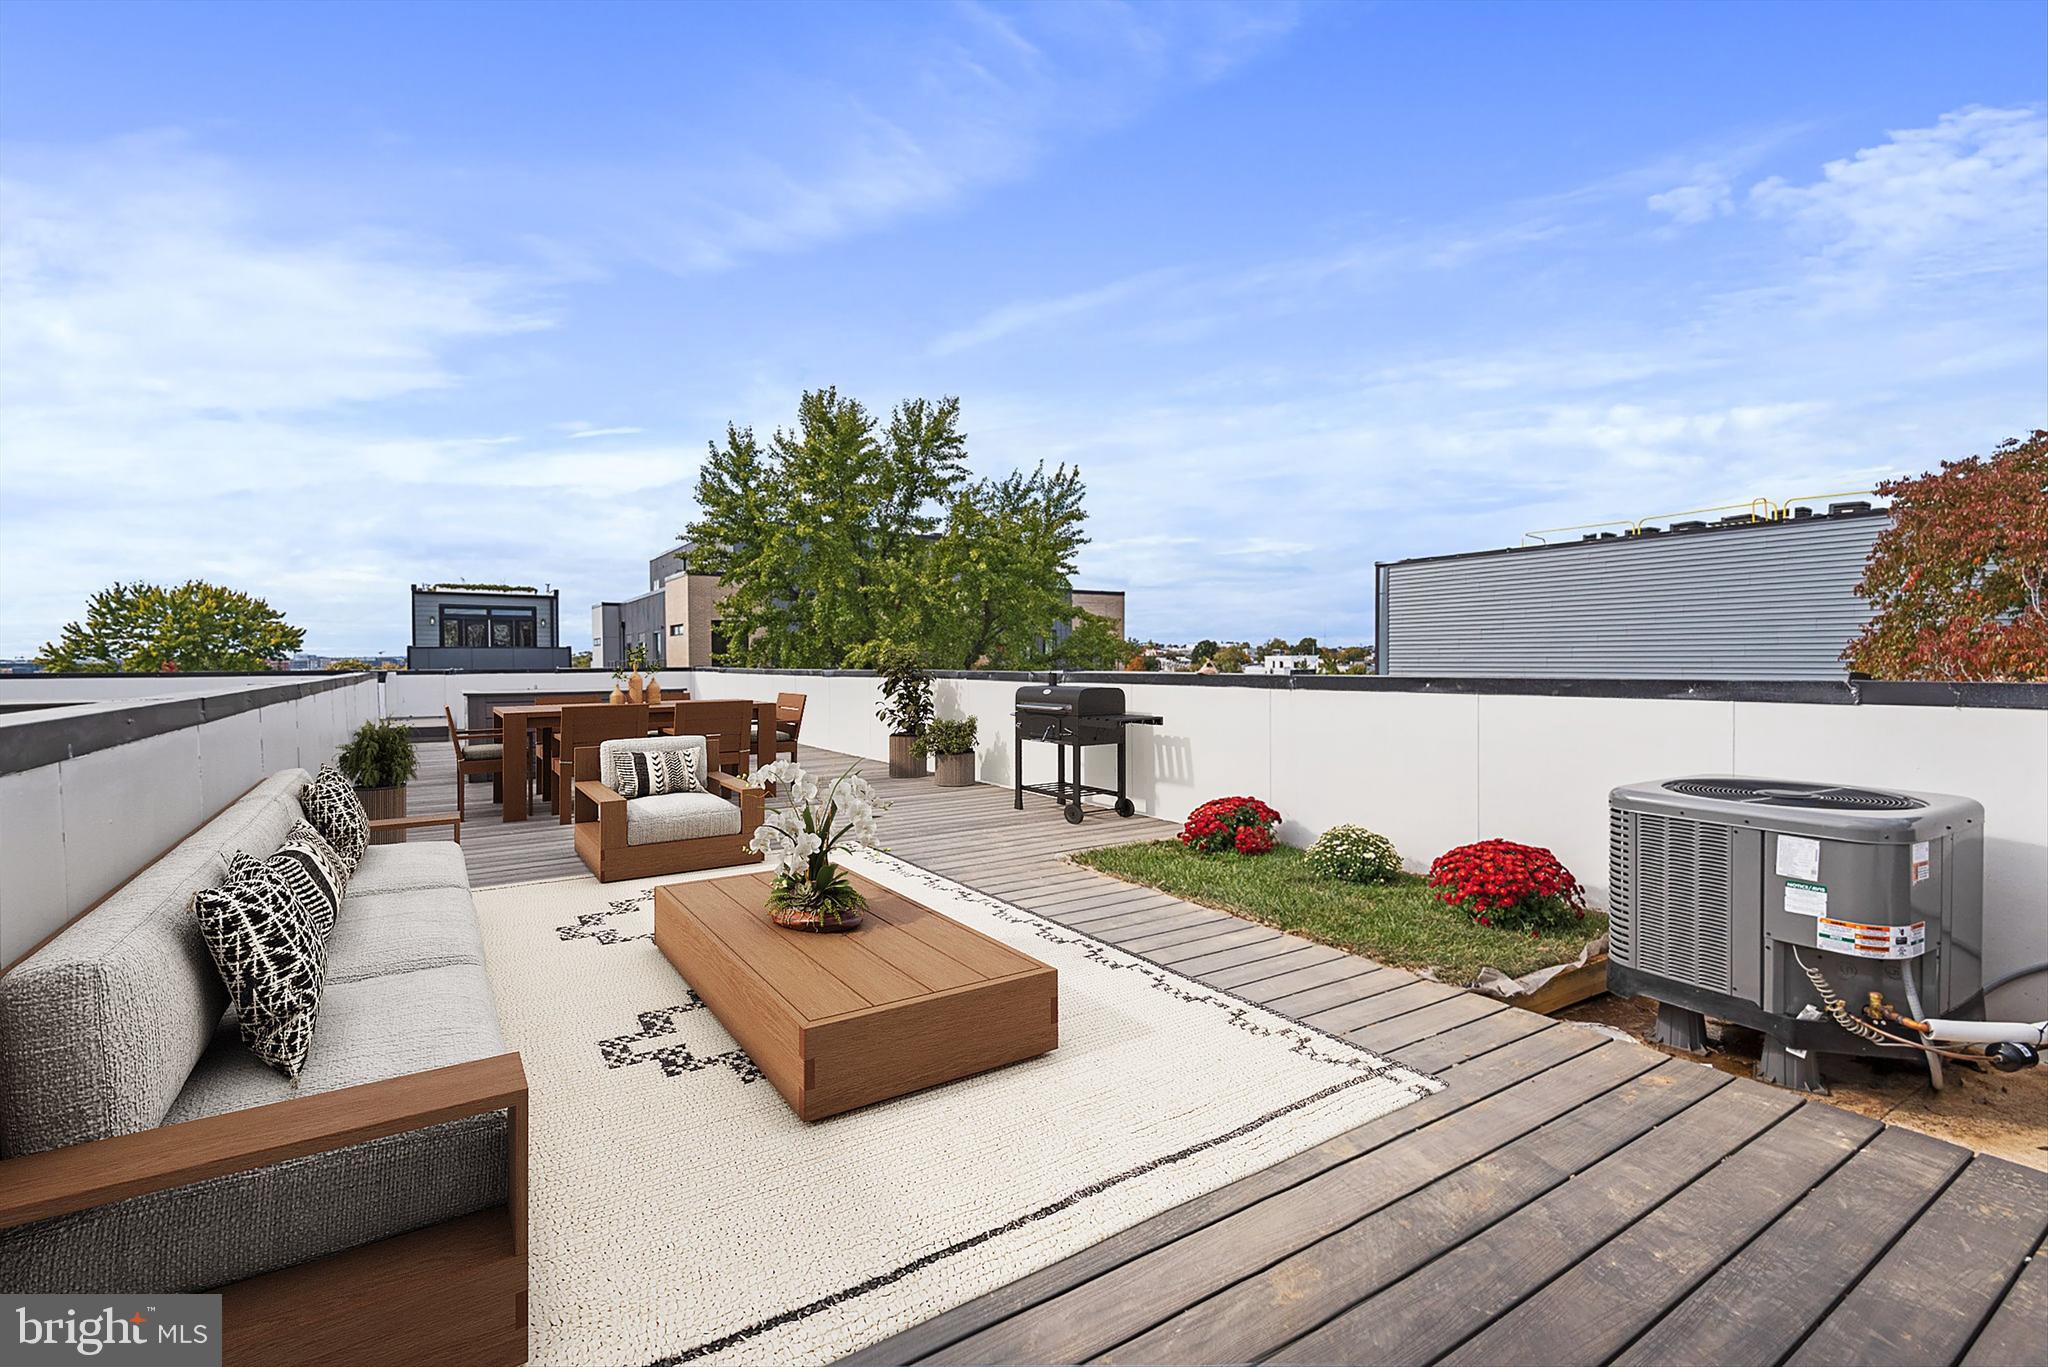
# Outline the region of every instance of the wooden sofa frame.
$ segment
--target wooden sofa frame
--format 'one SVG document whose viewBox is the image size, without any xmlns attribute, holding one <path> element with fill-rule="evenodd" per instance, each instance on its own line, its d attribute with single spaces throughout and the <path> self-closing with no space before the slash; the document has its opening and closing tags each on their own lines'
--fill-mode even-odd
<svg viewBox="0 0 2048 1367">
<path fill-rule="evenodd" d="M 508 1110 L 509 1183 L 507 1204 L 220 1287 L 223 1303 L 223 1361 L 230 1364 L 356 1364 L 397 1367 L 426 1361 L 495 1367 L 527 1360 L 527 1083 L 519 1054 L 506 1054 L 0 1161 L 0 1230 L 469 1116 Z"/>
<path fill-rule="evenodd" d="M 746 847 L 765 816 L 766 791 L 711 764 L 705 778 L 706 789 L 738 803 L 742 817 L 737 834 L 637 845 L 627 843 L 627 799 L 599 781 L 599 747 L 579 747 L 574 754 L 574 842 L 577 853 L 600 883 L 757 862 L 758 855 Z M 719 754 L 721 737 L 706 735 L 707 756 Z"/>
</svg>

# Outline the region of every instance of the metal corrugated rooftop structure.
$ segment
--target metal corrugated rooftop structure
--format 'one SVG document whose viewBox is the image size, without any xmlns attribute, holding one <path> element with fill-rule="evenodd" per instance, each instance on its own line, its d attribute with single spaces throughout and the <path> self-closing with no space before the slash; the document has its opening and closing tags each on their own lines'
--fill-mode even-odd
<svg viewBox="0 0 2048 1367">
<path fill-rule="evenodd" d="M 1573 541 L 1378 563 L 1376 627 L 1379 672 L 1390 675 L 1754 680 L 1840 680 L 1848 673 L 1840 655 L 1869 617 L 1868 605 L 1854 594 L 1876 537 L 1890 524 L 1890 510 L 1860 502 L 1831 505 L 1830 512 L 1754 520 L 1747 517 L 1591 535 Z"/>
</svg>

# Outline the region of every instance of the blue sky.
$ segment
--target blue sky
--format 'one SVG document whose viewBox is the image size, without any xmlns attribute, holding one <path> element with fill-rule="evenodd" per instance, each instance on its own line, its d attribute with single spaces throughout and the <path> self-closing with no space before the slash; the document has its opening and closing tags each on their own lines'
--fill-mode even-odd
<svg viewBox="0 0 2048 1367">
<path fill-rule="evenodd" d="M 1373 561 L 1514 543 L 1525 529 L 1864 486 L 2048 422 L 2048 5 L 715 5 L 12 4 L 0 22 L 0 653 L 30 652 L 112 579 L 209 577 L 270 597 L 326 652 L 401 649 L 410 580 L 549 581 L 579 609 L 644 585 L 644 563 L 689 520 L 695 467 L 726 422 L 785 423 L 802 387 L 835 384 L 881 410 L 904 396 L 958 394 L 977 466 L 1078 462 L 1091 490 L 1084 584 L 1127 588 L 1137 635 L 1370 638 Z"/>
</svg>

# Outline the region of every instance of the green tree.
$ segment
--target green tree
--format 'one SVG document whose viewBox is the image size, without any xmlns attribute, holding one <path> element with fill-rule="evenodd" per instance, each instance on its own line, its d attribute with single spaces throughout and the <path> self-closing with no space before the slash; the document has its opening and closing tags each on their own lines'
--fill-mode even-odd
<svg viewBox="0 0 2048 1367">
<path fill-rule="evenodd" d="M 332 670 L 340 670 L 363 672 L 373 668 L 364 660 L 353 656 L 332 661 L 328 667 Z"/>
<path fill-rule="evenodd" d="M 1211 662 L 1219 673 L 1242 673 L 1250 662 L 1250 655 L 1242 645 L 1236 644 L 1223 645 L 1213 656 Z"/>
<path fill-rule="evenodd" d="M 1317 639 L 1313 636 L 1305 636 L 1295 643 L 1290 651 L 1281 652 L 1310 656 L 1318 656 L 1320 651 Z"/>
<path fill-rule="evenodd" d="M 1193 667 L 1198 668 L 1213 658 L 1220 648 L 1218 642 L 1205 638 L 1193 644 L 1190 655 L 1190 662 Z"/>
<path fill-rule="evenodd" d="M 1065 639 L 1022 662 L 1028 668 L 1052 668 L 1068 670 L 1111 670 L 1123 668 L 1130 660 L 1143 654 L 1143 646 L 1121 637 L 1112 620 L 1082 611 Z"/>
<path fill-rule="evenodd" d="M 1260 658 L 1270 654 L 1291 654 L 1292 648 L 1289 642 L 1276 636 L 1272 638 L 1259 647 L 1256 653 Z"/>
<path fill-rule="evenodd" d="M 1085 522 L 1081 475 L 1065 466 L 970 480 L 957 399 L 905 401 L 881 428 L 862 405 L 827 388 L 802 395 L 794 429 L 776 431 L 764 448 L 750 430 L 729 425 L 724 445 L 714 445 L 697 483 L 698 517 L 685 532 L 695 569 L 720 576 L 734 591 L 719 606 L 733 662 L 772 667 L 840 667 L 870 656 L 881 641 L 909 647 L 937 669 L 1022 664 L 1041 652 L 1058 624 L 1074 616 L 1068 589 Z"/>
<path fill-rule="evenodd" d="M 56 641 L 46 644 L 36 658 L 44 670 L 59 673 L 206 671 L 244 671 L 276 668 L 304 644 L 304 630 L 291 626 L 264 599 L 195 579 L 177 587 L 117 583 L 91 597 L 83 621 L 66 624 Z"/>
</svg>

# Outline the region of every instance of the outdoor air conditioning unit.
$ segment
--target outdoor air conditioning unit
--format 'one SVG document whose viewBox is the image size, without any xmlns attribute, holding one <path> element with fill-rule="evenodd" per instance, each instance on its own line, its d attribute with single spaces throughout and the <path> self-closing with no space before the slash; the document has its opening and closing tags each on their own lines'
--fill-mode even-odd
<svg viewBox="0 0 2048 1367">
<path fill-rule="evenodd" d="M 1983 807 L 1955 796 L 1737 777 L 1692 777 L 1625 785 L 1610 794 L 1610 990 L 1659 1002 L 1657 1042 L 1697 1052 L 1705 1048 L 1705 1015 L 1755 1028 L 1767 1038 L 1758 1074 L 1783 1085 L 1821 1090 L 1820 1052 L 1922 1057 L 1920 1047 L 1887 1042 L 1886 1037 L 1923 1038 L 1901 1021 L 1976 1014 L 1982 971 Z"/>
</svg>

